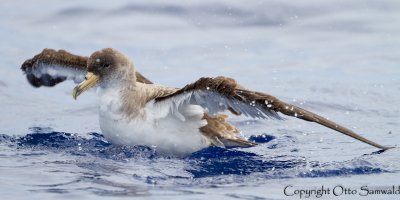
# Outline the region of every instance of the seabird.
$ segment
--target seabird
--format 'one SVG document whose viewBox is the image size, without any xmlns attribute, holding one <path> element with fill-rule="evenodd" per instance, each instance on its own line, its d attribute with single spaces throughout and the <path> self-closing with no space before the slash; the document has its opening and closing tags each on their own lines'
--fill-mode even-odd
<svg viewBox="0 0 400 200">
<path fill-rule="evenodd" d="M 53 86 L 65 80 L 73 80 L 78 84 L 73 90 L 72 95 L 74 99 L 89 89 L 96 86 L 99 106 L 99 121 L 101 130 L 106 139 L 116 144 L 129 145 L 144 145 L 155 147 L 158 151 L 170 154 L 185 154 L 194 152 L 209 146 L 230 147 L 249 147 L 257 145 L 257 143 L 249 141 L 241 136 L 238 129 L 226 121 L 227 115 L 221 113 L 228 111 L 235 115 L 244 115 L 248 117 L 260 119 L 281 119 L 279 113 L 319 124 L 371 145 L 385 151 L 389 147 L 382 146 L 359 135 L 347 128 L 309 111 L 282 101 L 275 97 L 268 94 L 249 90 L 238 84 L 234 79 L 220 76 L 215 78 L 204 77 L 182 88 L 168 87 L 154 84 L 137 71 L 129 58 L 115 49 L 108 48 L 95 52 L 89 58 L 75 55 L 63 50 L 56 51 L 51 49 L 45 49 L 40 53 L 22 64 L 21 68 L 25 73 L 28 81 L 35 87 L 46 86 Z"/>
</svg>

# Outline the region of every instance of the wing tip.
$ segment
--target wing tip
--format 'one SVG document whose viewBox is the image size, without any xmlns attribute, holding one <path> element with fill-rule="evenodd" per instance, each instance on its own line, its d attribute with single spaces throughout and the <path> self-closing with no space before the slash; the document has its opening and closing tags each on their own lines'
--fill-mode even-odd
<svg viewBox="0 0 400 200">
<path fill-rule="evenodd" d="M 34 63 L 33 59 L 26 59 L 28 60 L 24 61 L 20 68 L 22 71 L 26 73 L 29 72 L 29 71 L 32 67 Z"/>
<path fill-rule="evenodd" d="M 382 147 L 377 147 L 379 148 L 383 151 L 387 151 L 386 150 L 397 148 L 394 146 L 380 146 Z"/>
</svg>

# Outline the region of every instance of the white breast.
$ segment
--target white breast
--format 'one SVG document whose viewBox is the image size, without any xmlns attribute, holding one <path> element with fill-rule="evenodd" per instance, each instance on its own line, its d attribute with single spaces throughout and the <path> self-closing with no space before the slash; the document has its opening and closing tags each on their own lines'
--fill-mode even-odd
<svg viewBox="0 0 400 200">
<path fill-rule="evenodd" d="M 195 105 L 187 105 L 177 109 L 172 106 L 155 104 L 151 101 L 147 103 L 144 109 L 145 114 L 144 117 L 139 117 L 131 119 L 126 118 L 120 110 L 122 106 L 120 92 L 117 88 L 110 88 L 104 89 L 99 87 L 97 91 L 99 99 L 99 121 L 102 132 L 106 139 L 115 144 L 128 145 L 144 145 L 156 148 L 158 152 L 172 154 L 183 154 L 195 152 L 210 145 L 209 141 L 200 133 L 199 128 L 206 125 L 206 121 L 202 119 L 204 111 L 202 107 Z"/>
</svg>

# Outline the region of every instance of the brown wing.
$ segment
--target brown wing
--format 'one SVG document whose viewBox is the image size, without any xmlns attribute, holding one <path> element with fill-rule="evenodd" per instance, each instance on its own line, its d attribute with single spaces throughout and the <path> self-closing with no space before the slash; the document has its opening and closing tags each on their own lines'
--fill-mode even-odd
<svg viewBox="0 0 400 200">
<path fill-rule="evenodd" d="M 35 87 L 46 86 L 50 87 L 68 79 L 71 79 L 78 83 L 84 80 L 84 77 L 86 73 L 86 67 L 87 57 L 78 56 L 67 52 L 63 50 L 56 51 L 52 49 L 44 49 L 42 52 L 36 55 L 32 58 L 27 60 L 22 64 L 21 68 L 25 73 L 28 80 L 31 85 Z"/>
<path fill-rule="evenodd" d="M 284 102 L 273 96 L 266 94 L 247 90 L 237 84 L 236 81 L 230 78 L 222 77 L 217 77 L 215 78 L 202 78 L 194 83 L 188 85 L 172 94 L 162 97 L 157 98 L 155 102 L 162 102 L 169 101 L 178 105 L 186 103 L 199 105 L 208 110 L 208 113 L 216 115 L 215 114 L 222 111 L 229 110 L 236 114 L 243 114 L 255 118 L 273 118 L 280 119 L 278 112 L 282 113 L 286 115 L 296 117 L 307 121 L 314 122 L 337 131 L 378 148 L 386 150 L 388 147 L 382 146 L 359 135 L 349 129 L 316 114 L 293 105 Z"/>
<path fill-rule="evenodd" d="M 51 87 L 57 84 L 66 80 L 73 80 L 77 83 L 83 81 L 86 73 L 87 63 L 88 58 L 86 57 L 75 55 L 63 50 L 44 49 L 42 52 L 36 55 L 32 58 L 27 60 L 22 64 L 21 69 L 25 72 L 27 79 L 31 85 L 35 87 L 46 86 Z M 152 82 L 147 79 L 141 74 L 136 71 L 137 81 L 148 84 L 152 84 Z"/>
</svg>

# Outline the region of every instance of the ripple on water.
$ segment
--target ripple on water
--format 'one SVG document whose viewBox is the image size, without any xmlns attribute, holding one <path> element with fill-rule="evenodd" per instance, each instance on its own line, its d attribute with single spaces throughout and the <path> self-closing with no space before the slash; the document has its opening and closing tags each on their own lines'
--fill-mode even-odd
<svg viewBox="0 0 400 200">
<path fill-rule="evenodd" d="M 336 163 L 320 163 L 316 161 L 308 161 L 301 157 L 296 157 L 284 155 L 274 156 L 259 155 L 255 153 L 246 151 L 239 148 L 228 149 L 216 147 L 211 147 L 204 149 L 182 158 L 169 157 L 158 155 L 156 150 L 145 146 L 115 146 L 106 141 L 102 135 L 97 133 L 90 133 L 84 137 L 72 133 L 56 132 L 50 129 L 34 128 L 34 132 L 21 137 L 18 137 L 1 134 L 0 139 L 1 144 L 6 144 L 16 150 L 26 150 L 19 156 L 29 157 L 36 153 L 51 152 L 61 152 L 73 156 L 81 156 L 79 157 L 91 156 L 95 158 L 107 159 L 116 162 L 124 162 L 134 159 L 144 159 L 150 162 L 156 163 L 160 161 L 168 163 L 168 159 L 172 162 L 178 160 L 185 163 L 184 170 L 190 173 L 192 178 L 215 177 L 223 175 L 235 175 L 244 176 L 256 173 L 262 173 L 269 178 L 310 177 L 323 177 L 353 175 L 383 173 L 388 171 L 379 167 L 375 167 L 366 162 L 352 166 L 351 162 Z M 250 140 L 262 143 L 267 143 L 275 139 L 275 137 L 264 134 L 263 135 L 251 136 Z M 157 177 L 147 176 L 146 183 L 152 183 Z M 84 167 L 90 169 L 94 165 L 88 164 Z"/>
</svg>

